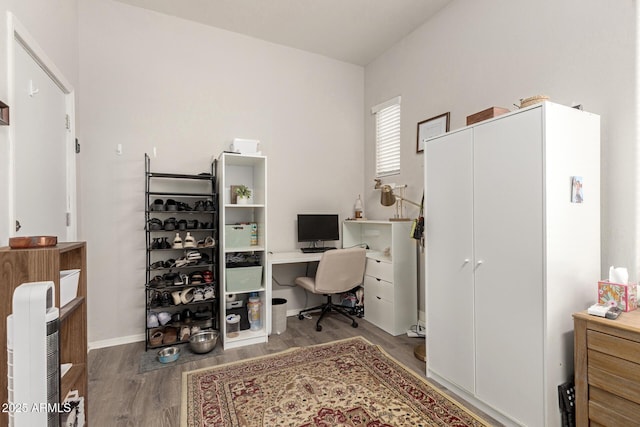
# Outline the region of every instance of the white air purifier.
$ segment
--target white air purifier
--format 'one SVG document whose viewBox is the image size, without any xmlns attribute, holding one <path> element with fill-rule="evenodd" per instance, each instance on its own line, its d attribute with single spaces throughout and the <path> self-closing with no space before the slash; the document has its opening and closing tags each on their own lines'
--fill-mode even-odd
<svg viewBox="0 0 640 427">
<path fill-rule="evenodd" d="M 9 425 L 15 427 L 40 426 L 59 427 L 60 391 L 59 335 L 59 311 L 55 304 L 55 291 L 54 282 L 44 282 L 24 283 L 15 289 L 13 296 L 13 313 L 7 317 L 8 386 Z"/>
</svg>

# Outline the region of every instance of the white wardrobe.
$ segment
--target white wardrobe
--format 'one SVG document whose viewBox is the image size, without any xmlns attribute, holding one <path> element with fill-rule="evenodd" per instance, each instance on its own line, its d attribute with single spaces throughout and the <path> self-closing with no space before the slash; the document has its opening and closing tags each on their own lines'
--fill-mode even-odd
<svg viewBox="0 0 640 427">
<path fill-rule="evenodd" d="M 573 373 L 573 332 L 572 313 L 586 308 L 595 301 L 597 282 L 600 277 L 600 123 L 599 116 L 560 105 L 546 102 L 440 136 L 427 142 L 425 151 L 426 241 L 427 375 L 442 383 L 507 424 L 535 426 L 561 426 L 556 387 L 571 378 Z"/>
</svg>

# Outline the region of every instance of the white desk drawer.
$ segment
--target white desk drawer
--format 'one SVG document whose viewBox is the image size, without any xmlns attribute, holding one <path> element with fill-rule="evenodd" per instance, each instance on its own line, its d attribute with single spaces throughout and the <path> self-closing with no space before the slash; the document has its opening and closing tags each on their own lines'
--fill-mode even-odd
<svg viewBox="0 0 640 427">
<path fill-rule="evenodd" d="M 364 278 L 365 298 L 365 306 L 370 301 L 374 299 L 381 299 L 390 302 L 394 302 L 394 291 L 393 284 L 387 281 L 378 279 L 374 277 L 366 275 Z"/>
<path fill-rule="evenodd" d="M 389 333 L 393 333 L 393 326 L 394 306 L 391 302 L 371 296 L 367 298 L 365 289 L 365 312 L 364 319 Z"/>
<path fill-rule="evenodd" d="M 384 280 L 388 282 L 393 282 L 393 267 L 391 263 L 373 259 L 367 258 L 366 265 L 365 274 L 371 276 Z"/>
</svg>

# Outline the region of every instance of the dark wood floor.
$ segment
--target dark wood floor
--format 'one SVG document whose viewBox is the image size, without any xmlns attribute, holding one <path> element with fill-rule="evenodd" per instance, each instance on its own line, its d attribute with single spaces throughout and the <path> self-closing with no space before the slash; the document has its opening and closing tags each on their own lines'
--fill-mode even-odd
<svg viewBox="0 0 640 427">
<path fill-rule="evenodd" d="M 413 350 L 422 340 L 404 335 L 394 337 L 360 318 L 358 328 L 352 328 L 346 320 L 331 316 L 323 322 L 323 329 L 320 333 L 315 330 L 315 320 L 298 320 L 296 316 L 287 318 L 287 330 L 280 335 L 270 335 L 268 343 L 227 350 L 218 355 L 192 362 L 169 366 L 142 374 L 138 373 L 140 359 L 144 350 L 144 343 L 135 343 L 94 350 L 89 353 L 89 402 L 88 409 L 90 426 L 165 426 L 172 427 L 179 426 L 181 398 L 181 376 L 183 372 L 234 361 L 278 352 L 289 348 L 318 344 L 359 335 L 380 346 L 395 359 L 421 375 L 425 376 L 425 364 L 413 356 Z M 475 411 L 487 420 L 493 421 L 479 411 Z"/>
</svg>

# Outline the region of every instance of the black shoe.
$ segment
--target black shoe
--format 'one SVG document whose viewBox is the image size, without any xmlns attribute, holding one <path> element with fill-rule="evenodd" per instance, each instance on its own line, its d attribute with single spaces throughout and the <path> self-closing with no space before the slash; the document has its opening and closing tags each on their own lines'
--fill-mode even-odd
<svg viewBox="0 0 640 427">
<path fill-rule="evenodd" d="M 153 211 L 163 211 L 165 210 L 165 206 L 163 200 L 161 199 L 156 199 L 150 206 L 150 210 Z"/>
<path fill-rule="evenodd" d="M 161 247 L 161 242 L 159 238 L 153 238 L 151 246 L 151 249 L 160 249 Z"/>
<path fill-rule="evenodd" d="M 187 221 L 183 219 L 182 219 L 178 221 L 178 229 L 181 231 L 185 231 L 187 228 Z"/>
<path fill-rule="evenodd" d="M 172 247 L 171 243 L 168 242 L 168 238 L 166 237 L 164 237 L 160 243 L 160 249 L 169 249 Z"/>
<path fill-rule="evenodd" d="M 161 293 L 157 291 L 154 291 L 152 294 L 150 304 L 150 308 L 156 308 L 160 306 L 161 304 Z"/>
<path fill-rule="evenodd" d="M 172 298 L 169 292 L 167 291 L 166 291 L 162 293 L 160 301 L 161 302 L 161 306 L 165 307 L 170 306 L 172 302 Z"/>
<path fill-rule="evenodd" d="M 176 201 L 172 199 L 168 199 L 165 204 L 165 210 L 168 211 L 178 211 Z"/>
<path fill-rule="evenodd" d="M 173 217 L 169 218 L 167 218 L 164 222 L 164 230 L 169 231 L 174 231 L 176 228 L 176 219 Z"/>
</svg>

